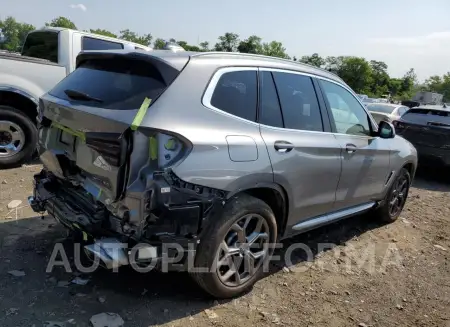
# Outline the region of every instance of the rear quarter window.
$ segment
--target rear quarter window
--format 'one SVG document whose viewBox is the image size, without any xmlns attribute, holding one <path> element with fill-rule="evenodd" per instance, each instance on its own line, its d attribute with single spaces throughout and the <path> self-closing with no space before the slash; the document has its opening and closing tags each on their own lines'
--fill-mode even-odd
<svg viewBox="0 0 450 327">
<path fill-rule="evenodd" d="M 257 101 L 257 75 L 256 70 L 245 70 L 239 71 L 225 72 L 219 79 L 216 85 L 210 101 L 211 105 L 216 108 L 238 117 L 252 121 L 256 121 Z"/>
<path fill-rule="evenodd" d="M 154 66 L 147 62 L 138 60 L 131 60 L 124 58 L 101 58 L 90 60 L 85 62 L 53 88 L 48 94 L 59 98 L 89 106 L 98 107 L 116 110 L 129 110 L 139 108 L 146 97 L 151 99 L 155 99 L 165 90 L 166 86 L 159 71 Z M 66 94 L 65 90 L 71 90 L 86 94 L 101 101 L 76 100 L 70 97 Z"/>
</svg>

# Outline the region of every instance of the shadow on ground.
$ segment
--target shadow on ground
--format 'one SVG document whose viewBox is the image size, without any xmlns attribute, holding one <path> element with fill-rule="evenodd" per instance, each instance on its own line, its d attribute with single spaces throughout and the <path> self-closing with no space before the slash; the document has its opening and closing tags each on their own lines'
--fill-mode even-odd
<svg viewBox="0 0 450 327">
<path fill-rule="evenodd" d="M 0 224 L 0 312 L 0 326 L 39 326 L 46 321 L 66 321 L 74 318 L 78 326 L 87 326 L 91 316 L 103 312 L 116 312 L 132 326 L 147 326 L 171 322 L 213 308 L 215 302 L 205 296 L 186 273 L 162 273 L 152 272 L 145 274 L 140 274 L 130 269 L 123 269 L 118 273 L 100 270 L 89 275 L 89 282 L 85 285 L 64 285 L 78 275 L 73 272 L 65 272 L 62 267 L 57 267 L 50 273 L 45 272 L 55 244 L 60 242 L 64 244 L 70 259 L 72 244 L 70 238 L 66 238 L 66 231 L 50 218 L 42 219 L 35 217 L 14 221 L 6 221 Z M 296 243 L 303 243 L 311 248 L 313 256 L 308 260 L 314 260 L 320 254 L 319 243 L 330 243 L 342 246 L 349 240 L 371 230 L 382 226 L 368 215 L 363 215 L 330 225 L 285 241 L 284 248 Z M 436 181 L 419 178 L 414 184 L 419 187 L 445 191 L 447 186 Z M 293 251 L 291 258 L 292 264 L 298 264 L 308 259 L 304 250 Z M 287 264 L 283 260 L 272 263 L 269 274 L 275 274 Z M 15 277 L 9 274 L 10 270 L 23 270 L 26 275 L 22 277 Z M 278 250 L 277 254 L 283 257 L 283 250 Z"/>
</svg>

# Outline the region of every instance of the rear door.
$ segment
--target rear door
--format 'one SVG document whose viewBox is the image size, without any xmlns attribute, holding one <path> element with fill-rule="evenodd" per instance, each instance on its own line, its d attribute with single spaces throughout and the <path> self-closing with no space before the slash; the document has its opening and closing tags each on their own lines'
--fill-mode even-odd
<svg viewBox="0 0 450 327">
<path fill-rule="evenodd" d="M 335 199 L 335 194 L 341 170 L 340 146 L 335 137 L 330 131 L 330 127 L 324 106 L 317 97 L 315 84 L 310 76 L 287 71 L 280 71 L 260 68 L 260 114 L 259 118 L 261 134 L 267 146 L 274 173 L 274 181 L 284 187 L 289 197 L 289 214 L 287 226 L 288 234 L 292 226 L 303 220 L 324 214 L 332 210 Z"/>
<path fill-rule="evenodd" d="M 328 107 L 335 136 L 342 148 L 342 172 L 336 196 L 335 209 L 339 210 L 345 208 L 380 199 L 383 193 L 387 180 L 390 175 L 390 140 L 372 136 L 374 127 L 367 112 L 353 94 L 342 86 L 334 82 L 326 80 L 320 80 L 321 89 Z"/>
<path fill-rule="evenodd" d="M 60 177 L 85 181 L 87 178 L 96 189 L 93 194 L 106 193 L 108 198 L 114 199 L 121 194 L 125 177 L 127 157 L 133 145 L 130 126 L 142 107 L 145 111 L 151 103 L 155 101 L 177 75 L 179 71 L 167 63 L 147 55 L 129 53 L 87 54 L 78 58 L 78 68 L 63 80 L 41 99 L 40 106 L 41 115 L 40 144 L 46 150 L 42 156 L 42 160 L 47 167 L 53 167 Z"/>
</svg>

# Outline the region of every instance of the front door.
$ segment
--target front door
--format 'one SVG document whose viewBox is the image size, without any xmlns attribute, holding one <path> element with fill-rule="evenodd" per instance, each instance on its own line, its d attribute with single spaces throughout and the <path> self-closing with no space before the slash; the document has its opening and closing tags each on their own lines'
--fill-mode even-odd
<svg viewBox="0 0 450 327">
<path fill-rule="evenodd" d="M 328 119 L 324 123 L 323 116 L 326 112 L 325 103 L 316 96 L 316 90 L 311 77 L 295 73 L 280 71 L 260 70 L 260 113 L 259 118 L 261 134 L 266 144 L 273 170 L 275 183 L 282 185 L 288 194 L 289 204 L 289 213 L 287 225 L 287 234 L 289 234 L 292 226 L 303 220 L 322 215 L 331 211 L 335 201 L 335 194 L 341 170 L 341 148 L 330 128 Z"/>
<path fill-rule="evenodd" d="M 335 209 L 337 210 L 372 201 L 380 200 L 386 185 L 387 180 L 390 175 L 390 153 L 389 140 L 374 136 L 374 126 L 367 112 L 351 92 L 345 88 L 331 81 L 321 80 L 320 84 L 331 115 L 332 124 L 336 138 L 342 148 L 342 172 L 336 195 Z"/>
</svg>

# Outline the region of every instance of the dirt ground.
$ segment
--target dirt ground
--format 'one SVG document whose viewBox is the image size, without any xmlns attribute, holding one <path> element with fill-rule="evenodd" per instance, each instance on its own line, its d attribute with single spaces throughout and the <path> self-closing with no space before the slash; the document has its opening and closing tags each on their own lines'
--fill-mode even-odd
<svg viewBox="0 0 450 327">
<path fill-rule="evenodd" d="M 101 270 L 89 275 L 89 282 L 85 285 L 68 284 L 77 274 L 57 269 L 50 273 L 45 272 L 54 244 L 63 241 L 68 244 L 65 230 L 48 217 L 44 219 L 35 216 L 29 207 L 20 208 L 17 214 L 6 207 L 11 200 L 22 200 L 22 205 L 26 205 L 26 197 L 31 194 L 32 175 L 40 170 L 41 166 L 37 164 L 0 172 L 0 327 L 76 326 L 89 326 L 89 320 L 93 315 L 104 312 L 118 313 L 124 320 L 126 326 L 146 327 L 155 325 L 168 326 L 274 326 L 450 326 L 450 181 L 443 182 L 441 177 L 421 174 L 416 178 L 405 209 L 399 220 L 389 225 L 379 224 L 367 215 L 349 219 L 284 242 L 285 248 L 295 243 L 304 243 L 311 247 L 313 256 L 308 262 L 305 250 L 299 249 L 292 253 L 292 266 L 283 259 L 286 251 L 281 250 L 276 253 L 282 258 L 271 265 L 269 274 L 255 286 L 251 293 L 230 301 L 214 301 L 207 299 L 187 275 L 180 273 L 156 273 L 142 274 L 126 269 L 117 274 Z M 12 276 L 12 270 L 24 272 L 24 276 Z M 50 321 L 60 325 L 45 324 Z"/>
</svg>

